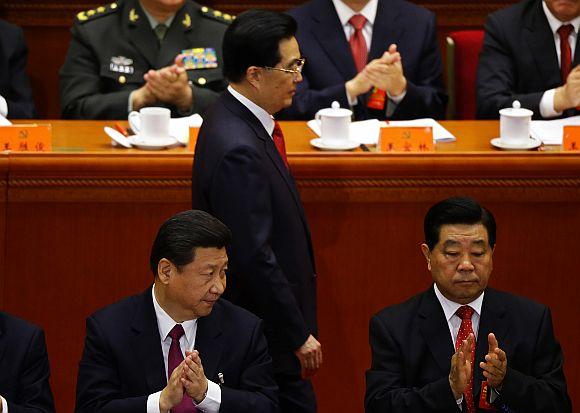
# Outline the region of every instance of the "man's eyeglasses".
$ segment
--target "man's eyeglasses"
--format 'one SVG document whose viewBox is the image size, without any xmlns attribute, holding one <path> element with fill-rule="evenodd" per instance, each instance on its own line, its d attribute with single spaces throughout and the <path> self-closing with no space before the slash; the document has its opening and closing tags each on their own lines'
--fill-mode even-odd
<svg viewBox="0 0 580 413">
<path fill-rule="evenodd" d="M 295 61 L 290 68 L 282 68 L 270 67 L 266 66 L 262 68 L 269 70 L 279 71 L 297 76 L 302 73 L 303 68 L 305 63 L 305 58 L 300 58 Z"/>
</svg>

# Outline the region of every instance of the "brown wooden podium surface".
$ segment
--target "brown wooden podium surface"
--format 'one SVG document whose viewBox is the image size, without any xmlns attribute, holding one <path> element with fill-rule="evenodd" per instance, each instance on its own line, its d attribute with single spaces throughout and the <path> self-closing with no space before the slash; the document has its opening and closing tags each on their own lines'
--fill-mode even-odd
<svg viewBox="0 0 580 413">
<path fill-rule="evenodd" d="M 364 373 L 369 364 L 368 319 L 382 307 L 397 303 L 430 286 L 430 277 L 420 252 L 423 216 L 432 203 L 452 195 L 471 195 L 492 210 L 499 225 L 492 286 L 526 296 L 552 307 L 556 333 L 564 349 L 567 378 L 572 399 L 580 404 L 580 357 L 576 351 L 580 337 L 580 301 L 577 296 L 580 288 L 578 243 L 580 238 L 580 153 L 563 153 L 557 147 L 539 151 L 504 152 L 493 149 L 488 141 L 499 134 L 498 123 L 485 121 L 447 122 L 443 125 L 459 139 L 454 143 L 438 143 L 433 154 L 356 152 L 319 152 L 308 144 L 314 135 L 304 123 L 282 122 L 292 171 L 297 181 L 312 230 L 319 277 L 319 324 L 325 364 L 314 380 L 321 412 L 363 411 Z M 115 122 L 73 121 L 52 121 L 54 149 L 51 153 L 11 153 L 0 155 L 0 308 L 42 325 L 46 331 L 52 371 L 52 383 L 59 413 L 73 410 L 77 366 L 83 346 L 84 320 L 91 312 L 127 295 L 141 291 L 154 279 L 147 266 L 151 242 L 160 223 L 172 214 L 190 207 L 192 153 L 184 148 L 153 152 L 112 148 L 102 128 Z"/>
</svg>

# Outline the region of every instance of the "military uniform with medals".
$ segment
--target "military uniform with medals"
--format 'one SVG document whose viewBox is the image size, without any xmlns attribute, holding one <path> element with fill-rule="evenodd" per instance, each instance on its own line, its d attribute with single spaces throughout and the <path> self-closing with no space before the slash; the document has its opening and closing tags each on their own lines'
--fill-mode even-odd
<svg viewBox="0 0 580 413">
<path fill-rule="evenodd" d="M 143 77 L 146 72 L 173 65 L 176 56 L 184 51 L 188 55 L 186 67 L 193 93 L 193 105 L 191 113 L 202 113 L 228 85 L 222 74 L 223 61 L 221 47 L 224 33 L 232 17 L 199 5 L 191 0 L 186 0 L 185 4 L 175 15 L 163 39 L 158 39 L 138 0 L 119 0 L 121 1 L 77 14 L 72 31 L 72 38 L 65 62 L 60 72 L 60 82 L 61 104 L 63 117 L 75 119 L 125 119 L 128 114 L 130 93 L 145 85 Z M 154 105 L 171 108 L 173 116 L 191 114 L 178 112 L 176 107 L 159 102 Z"/>
</svg>

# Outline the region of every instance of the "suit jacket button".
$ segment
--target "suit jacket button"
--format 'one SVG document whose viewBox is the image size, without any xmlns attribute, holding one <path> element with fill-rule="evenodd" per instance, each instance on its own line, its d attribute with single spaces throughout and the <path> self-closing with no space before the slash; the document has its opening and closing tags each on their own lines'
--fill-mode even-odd
<svg viewBox="0 0 580 413">
<path fill-rule="evenodd" d="M 198 84 L 201 85 L 205 85 L 207 82 L 207 80 L 203 77 L 201 77 L 197 79 Z"/>
<path fill-rule="evenodd" d="M 121 75 L 118 80 L 120 84 L 125 84 L 126 82 L 126 77 L 122 75 Z"/>
</svg>

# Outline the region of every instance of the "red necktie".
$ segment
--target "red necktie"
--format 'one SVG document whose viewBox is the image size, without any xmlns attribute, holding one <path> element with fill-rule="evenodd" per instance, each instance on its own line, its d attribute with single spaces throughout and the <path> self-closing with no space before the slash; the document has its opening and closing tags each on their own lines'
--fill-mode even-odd
<svg viewBox="0 0 580 413">
<path fill-rule="evenodd" d="M 348 22 L 355 29 L 349 40 L 351 50 L 357 71 L 357 72 L 361 72 L 366 65 L 368 52 L 366 42 L 362 30 L 366 22 L 366 18 L 360 14 L 356 14 L 350 18 Z"/>
<path fill-rule="evenodd" d="M 168 381 L 174 369 L 178 367 L 180 363 L 184 360 L 183 354 L 180 347 L 179 340 L 185 333 L 181 324 L 176 324 L 168 334 L 172 340 L 168 355 Z M 193 400 L 184 392 L 182 400 L 180 404 L 171 409 L 171 413 L 195 413 L 197 410 L 193 403 Z"/>
<path fill-rule="evenodd" d="M 566 25 L 562 25 L 557 31 L 560 37 L 561 65 L 561 70 L 562 84 L 565 84 L 569 73 L 570 73 L 572 60 L 572 55 L 570 46 L 569 41 L 569 35 L 573 32 L 574 28 L 570 23 Z"/>
<path fill-rule="evenodd" d="M 272 136 L 275 145 L 286 167 L 289 168 L 286 152 L 284 136 L 281 128 L 278 122 L 276 120 Z"/>
<path fill-rule="evenodd" d="M 473 330 L 471 318 L 475 310 L 467 305 L 463 305 L 456 311 L 456 315 L 461 318 L 462 321 L 457 336 L 455 346 L 456 351 L 459 348 L 463 341 L 467 339 L 469 335 L 474 333 Z M 470 360 L 472 367 L 470 380 L 465 392 L 464 395 L 467 407 L 467 413 L 475 413 L 475 409 L 473 395 L 473 369 L 475 354 L 475 341 L 474 339 L 471 351 L 471 360 Z"/>
</svg>

